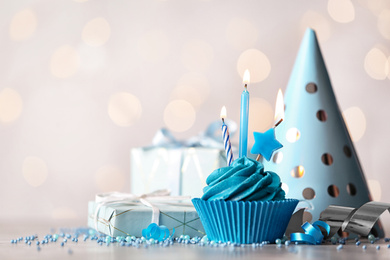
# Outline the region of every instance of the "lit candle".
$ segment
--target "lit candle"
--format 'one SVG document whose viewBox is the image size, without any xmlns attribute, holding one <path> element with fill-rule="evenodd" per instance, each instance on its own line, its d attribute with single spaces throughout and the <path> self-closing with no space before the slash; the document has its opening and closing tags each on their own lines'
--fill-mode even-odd
<svg viewBox="0 0 390 260">
<path fill-rule="evenodd" d="M 230 137 L 227 125 L 225 124 L 224 119 L 225 119 L 227 115 L 225 106 L 223 106 L 221 110 L 221 112 L 220 116 L 222 120 L 222 135 L 224 143 L 225 151 L 226 151 L 227 165 L 228 167 L 233 161 L 233 155 L 231 146 Z"/>
<path fill-rule="evenodd" d="M 247 85 L 249 84 L 250 80 L 250 75 L 248 70 L 246 70 L 243 77 L 243 81 L 245 89 L 242 93 L 241 98 L 241 105 L 240 126 L 240 130 L 239 151 L 239 157 L 246 156 L 247 154 L 248 131 L 248 127 L 249 105 L 249 93 L 247 90 Z"/>
<path fill-rule="evenodd" d="M 279 89 L 277 96 L 275 108 L 275 115 L 274 119 L 275 121 L 275 127 L 279 125 L 284 119 L 284 104 L 283 95 L 281 89 Z"/>
</svg>

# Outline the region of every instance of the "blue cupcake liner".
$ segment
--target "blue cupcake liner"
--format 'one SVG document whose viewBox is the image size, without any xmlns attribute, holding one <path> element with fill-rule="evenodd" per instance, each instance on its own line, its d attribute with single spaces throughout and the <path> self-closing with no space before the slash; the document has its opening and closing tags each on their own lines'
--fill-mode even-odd
<svg viewBox="0 0 390 260">
<path fill-rule="evenodd" d="M 193 198 L 192 201 L 209 239 L 217 241 L 238 243 L 242 244 L 259 243 L 265 241 L 275 242 L 275 239 L 282 238 L 286 229 L 292 214 L 299 200 L 289 199 L 277 201 L 254 201 L 252 202 L 216 200 L 208 201 L 197 198 Z"/>
</svg>

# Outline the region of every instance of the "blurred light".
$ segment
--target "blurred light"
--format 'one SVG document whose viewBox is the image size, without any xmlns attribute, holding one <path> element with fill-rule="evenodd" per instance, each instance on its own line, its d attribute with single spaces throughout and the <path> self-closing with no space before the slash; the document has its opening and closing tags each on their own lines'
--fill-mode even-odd
<svg viewBox="0 0 390 260">
<path fill-rule="evenodd" d="M 388 73 L 388 60 L 386 56 L 380 49 L 376 48 L 372 48 L 367 54 L 365 58 L 364 65 L 365 70 L 368 75 L 374 79 L 381 80 L 385 79 L 387 77 Z"/>
<path fill-rule="evenodd" d="M 109 116 L 113 122 L 119 126 L 125 127 L 130 126 L 137 122 L 140 118 L 142 114 L 142 107 L 140 102 L 138 98 L 130 93 L 124 92 L 119 92 L 112 95 L 111 96 L 108 103 L 108 112 Z"/>
<path fill-rule="evenodd" d="M 350 0 L 328 0 L 328 12 L 331 17 L 337 22 L 342 23 L 348 23 L 353 21 L 355 17 L 355 10 L 353 4 Z"/>
<path fill-rule="evenodd" d="M 78 217 L 77 211 L 73 209 L 68 207 L 57 207 L 59 208 L 55 208 L 51 213 L 52 219 L 64 220 L 67 219 L 77 219 Z"/>
<path fill-rule="evenodd" d="M 316 34 L 318 38 L 319 42 L 324 42 L 330 38 L 331 33 L 330 26 L 328 21 L 322 14 L 309 10 L 303 16 L 301 20 L 301 28 L 302 32 L 305 32 L 308 27 L 311 28 L 316 31 Z"/>
<path fill-rule="evenodd" d="M 373 201 L 380 201 L 382 193 L 381 186 L 380 182 L 376 180 L 368 179 L 367 182 L 368 187 Z"/>
<path fill-rule="evenodd" d="M 390 1 L 386 0 L 370 0 L 368 1 L 360 1 L 360 4 L 368 8 L 371 12 L 377 16 L 379 16 L 382 10 L 390 8 Z"/>
<path fill-rule="evenodd" d="M 48 174 L 48 169 L 46 164 L 45 161 L 40 158 L 32 156 L 27 156 L 23 162 L 22 169 L 23 175 L 26 182 L 33 187 L 37 187 L 41 185 L 46 181 Z"/>
<path fill-rule="evenodd" d="M 105 192 L 117 191 L 121 191 L 123 188 L 126 181 L 126 178 L 124 172 L 120 169 L 114 166 L 104 166 L 100 168 L 99 168 L 95 176 L 95 178 L 96 184 L 100 191 Z"/>
<path fill-rule="evenodd" d="M 259 33 L 257 27 L 247 20 L 239 18 L 233 18 L 229 23 L 226 29 L 226 37 L 228 41 L 232 46 L 238 50 L 244 50 L 249 48 L 253 48 L 258 38 Z"/>
<path fill-rule="evenodd" d="M 378 22 L 377 24 L 379 31 L 383 37 L 384 37 L 389 40 L 390 40 L 390 9 L 384 9 L 380 14 L 378 18 Z"/>
<path fill-rule="evenodd" d="M 193 40 L 186 43 L 183 47 L 181 53 L 181 60 L 185 67 L 191 71 L 203 71 L 207 70 L 210 66 L 214 59 L 214 53 L 213 49 L 210 44 L 205 42 L 201 40 Z"/>
<path fill-rule="evenodd" d="M 162 60 L 168 56 L 170 47 L 170 42 L 168 38 L 163 31 L 155 30 L 157 31 L 151 31 L 144 34 L 138 41 L 138 49 L 140 54 L 146 61 L 153 62 L 158 62 Z"/>
<path fill-rule="evenodd" d="M 82 38 L 84 42 L 88 45 L 95 47 L 100 46 L 106 43 L 110 37 L 111 31 L 110 26 L 106 19 L 101 17 L 99 17 L 91 20 L 85 25 L 83 30 L 82 33 Z"/>
<path fill-rule="evenodd" d="M 37 19 L 35 14 L 32 10 L 26 9 L 15 14 L 10 24 L 9 30 L 10 38 L 15 41 L 20 41 L 24 40 L 28 38 L 35 32 L 37 25 Z"/>
<path fill-rule="evenodd" d="M 201 104 L 208 98 L 210 91 L 210 87 L 207 78 L 199 74 L 193 73 L 189 73 L 184 75 L 179 79 L 177 83 L 177 87 L 173 90 L 170 97 L 172 99 L 170 100 L 181 99 L 185 100 L 189 102 L 196 108 L 200 107 Z"/>
<path fill-rule="evenodd" d="M 271 65 L 266 55 L 260 51 L 256 49 L 250 49 L 243 52 L 240 56 L 237 62 L 237 70 L 241 78 L 243 78 L 244 72 L 248 69 L 251 73 L 251 82 L 254 83 L 260 82 L 264 80 L 269 76 L 271 69 Z"/>
<path fill-rule="evenodd" d="M 191 128 L 195 121 L 196 115 L 195 110 L 192 105 L 188 102 L 184 100 L 175 100 L 170 102 L 167 106 L 164 111 L 164 122 L 167 127 L 173 131 L 178 132 L 183 132 Z"/>
<path fill-rule="evenodd" d="M 273 109 L 271 105 L 267 100 L 260 98 L 255 97 L 250 99 L 249 106 L 249 123 L 248 127 L 249 129 L 249 133 L 251 133 L 255 131 L 258 132 L 263 132 L 268 129 L 272 125 L 273 121 Z M 253 134 L 249 134 L 250 144 L 253 139 L 254 142 Z"/>
<path fill-rule="evenodd" d="M 59 78 L 66 78 L 70 77 L 75 74 L 79 67 L 80 63 L 80 59 L 78 54 L 76 50 L 72 47 L 68 45 L 64 45 L 60 47 L 52 54 L 51 58 L 50 67 L 50 68 L 52 75 Z"/>
<path fill-rule="evenodd" d="M 5 124 L 10 123 L 18 119 L 20 116 L 23 110 L 23 102 L 21 97 L 18 92 L 12 89 L 8 88 L 4 88 L 4 89 L 0 91 L 0 123 L 4 123 Z"/>
<path fill-rule="evenodd" d="M 347 126 L 349 133 L 351 137 L 352 141 L 356 142 L 360 140 L 363 136 L 365 132 L 366 128 L 366 120 L 365 116 L 359 107 L 350 107 L 343 112 L 343 116 Z"/>
</svg>

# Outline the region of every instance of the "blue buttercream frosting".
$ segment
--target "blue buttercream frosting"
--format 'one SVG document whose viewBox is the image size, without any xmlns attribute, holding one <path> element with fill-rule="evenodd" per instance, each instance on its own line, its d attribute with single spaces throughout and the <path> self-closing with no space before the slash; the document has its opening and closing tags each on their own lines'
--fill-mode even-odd
<svg viewBox="0 0 390 260">
<path fill-rule="evenodd" d="M 217 169 L 210 174 L 206 181 L 207 185 L 203 190 L 204 193 L 202 197 L 203 200 L 220 200 L 243 201 L 258 201 L 281 200 L 285 199 L 285 193 L 281 187 L 281 182 L 280 178 L 276 173 L 268 171 L 264 171 L 264 166 L 259 162 L 244 156 L 234 160 L 230 166 Z"/>
</svg>

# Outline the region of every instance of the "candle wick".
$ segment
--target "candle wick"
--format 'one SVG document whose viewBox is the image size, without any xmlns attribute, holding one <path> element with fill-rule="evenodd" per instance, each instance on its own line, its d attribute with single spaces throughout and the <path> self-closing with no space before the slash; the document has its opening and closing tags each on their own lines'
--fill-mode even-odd
<svg viewBox="0 0 390 260">
<path fill-rule="evenodd" d="M 247 89 L 247 85 L 246 82 L 244 86 L 245 88 L 246 89 Z"/>
<path fill-rule="evenodd" d="M 274 126 L 275 129 L 280 123 L 282 123 L 283 119 L 282 117 Z"/>
<path fill-rule="evenodd" d="M 261 154 L 258 154 L 256 160 L 256 161 L 260 161 L 261 157 Z"/>
<path fill-rule="evenodd" d="M 225 123 L 224 120 L 224 118 L 222 118 L 223 125 Z"/>
</svg>

